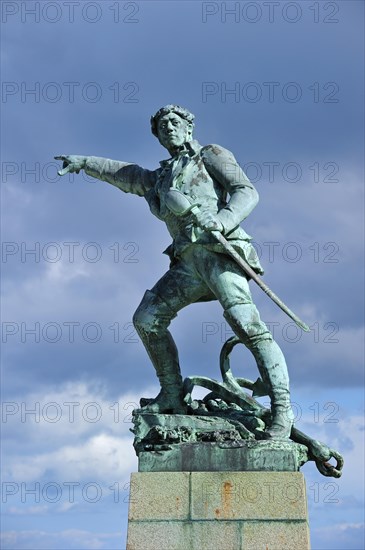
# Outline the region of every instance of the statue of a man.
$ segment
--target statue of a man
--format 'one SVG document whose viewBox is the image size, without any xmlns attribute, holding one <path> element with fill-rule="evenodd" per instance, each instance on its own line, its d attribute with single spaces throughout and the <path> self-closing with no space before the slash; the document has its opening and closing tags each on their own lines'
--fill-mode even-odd
<svg viewBox="0 0 365 550">
<path fill-rule="evenodd" d="M 252 299 L 246 275 L 213 237 L 212 231 L 219 231 L 258 274 L 263 272 L 250 238 L 239 224 L 251 213 L 258 201 L 258 193 L 238 164 L 231 152 L 218 145 L 201 146 L 192 136 L 195 116 L 183 107 L 168 104 L 151 117 L 151 130 L 172 157 L 160 163 L 160 168 L 152 171 L 131 163 L 90 156 L 58 156 L 64 163 L 62 173 L 84 171 L 89 175 L 112 184 L 123 191 L 142 196 L 146 199 L 153 214 L 165 222 L 173 241 L 167 250 L 171 260 L 170 268 L 151 290 L 147 290 L 134 315 L 133 322 L 153 364 L 161 385 L 160 394 L 143 410 L 159 413 L 186 413 L 186 405 L 183 400 L 183 386 L 177 349 L 168 327 L 178 311 L 191 303 L 218 299 L 224 310 L 224 317 L 240 340 L 253 353 L 262 379 L 268 389 L 271 402 L 272 423 L 265 433 L 267 439 L 288 439 L 294 419 L 290 402 L 288 371 L 283 353 L 262 321 Z M 178 217 L 168 208 L 165 200 L 170 188 L 178 189 L 193 202 L 200 205 L 199 212 L 194 218 L 190 215 Z"/>
</svg>

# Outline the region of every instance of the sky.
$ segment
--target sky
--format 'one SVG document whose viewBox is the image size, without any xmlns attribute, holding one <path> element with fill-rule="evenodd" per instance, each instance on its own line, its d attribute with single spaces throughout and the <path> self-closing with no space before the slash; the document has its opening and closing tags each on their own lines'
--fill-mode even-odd
<svg viewBox="0 0 365 550">
<path fill-rule="evenodd" d="M 132 324 L 132 316 L 143 295 L 168 269 L 168 258 L 161 253 L 170 242 L 166 227 L 151 215 L 145 201 L 83 174 L 58 177 L 59 163 L 52 158 L 61 154 L 92 155 L 137 163 L 152 170 L 169 156 L 150 132 L 149 119 L 163 104 L 174 103 L 185 106 L 196 115 L 194 137 L 203 145 L 216 142 L 232 152 L 259 192 L 260 203 L 242 225 L 252 237 L 265 271 L 264 280 L 312 329 L 304 334 L 251 282 L 254 301 L 284 352 L 288 365 L 297 427 L 339 451 L 346 461 L 341 479 L 323 478 L 311 462 L 305 466 L 312 550 L 364 549 L 363 280 L 363 153 L 364 149 L 363 76 L 363 1 L 308 2 L 78 1 L 2 1 L 2 39 L 2 147 L 1 151 L 2 301 L 2 548 L 7 549 L 125 549 L 130 475 L 138 467 L 132 444 L 131 413 L 141 397 L 154 397 L 158 391 L 157 378 Z M 231 333 L 217 301 L 185 308 L 170 326 L 179 349 L 183 376 L 197 374 L 219 379 L 219 350 Z M 232 369 L 237 376 L 257 379 L 257 368 L 242 345 L 233 352 Z"/>
</svg>

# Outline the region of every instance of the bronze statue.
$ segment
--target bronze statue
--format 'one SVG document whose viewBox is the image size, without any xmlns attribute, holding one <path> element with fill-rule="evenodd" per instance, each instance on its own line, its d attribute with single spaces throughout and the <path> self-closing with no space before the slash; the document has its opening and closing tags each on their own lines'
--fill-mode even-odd
<svg viewBox="0 0 365 550">
<path fill-rule="evenodd" d="M 257 205 L 259 199 L 257 191 L 244 173 L 231 152 L 218 145 L 201 146 L 193 137 L 194 115 L 178 105 L 167 105 L 151 117 L 151 130 L 172 157 L 161 162 L 159 168 L 153 171 L 145 169 L 135 164 L 91 156 L 55 156 L 63 162 L 63 169 L 59 171 L 59 175 L 84 170 L 89 175 L 109 183 L 126 192 L 142 196 L 146 199 L 153 214 L 165 222 L 173 241 L 167 250 L 171 260 L 170 268 L 151 290 L 147 290 L 134 315 L 133 322 L 154 366 L 161 385 L 161 390 L 157 397 L 144 407 L 145 412 L 185 414 L 187 409 L 177 349 L 168 327 L 179 310 L 192 303 L 218 299 L 224 310 L 224 316 L 238 338 L 254 355 L 263 384 L 271 399 L 271 422 L 261 436 L 266 439 L 285 440 L 289 438 L 293 423 L 293 415 L 290 402 L 289 380 L 285 357 L 253 304 L 248 279 L 263 273 L 257 254 L 250 242 L 251 238 L 240 225 Z M 179 211 L 175 201 L 177 191 L 186 206 Z M 249 268 L 244 272 L 235 260 L 234 253 Z M 227 245 L 231 252 L 227 254 Z"/>
</svg>

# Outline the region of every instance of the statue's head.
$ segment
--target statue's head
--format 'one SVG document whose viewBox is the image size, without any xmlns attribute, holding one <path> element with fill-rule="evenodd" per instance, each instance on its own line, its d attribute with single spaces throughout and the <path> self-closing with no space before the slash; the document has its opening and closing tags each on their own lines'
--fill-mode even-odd
<svg viewBox="0 0 365 550">
<path fill-rule="evenodd" d="M 184 108 L 177 105 L 168 105 L 161 108 L 155 115 L 151 117 L 151 131 L 158 139 L 163 146 L 168 149 L 171 154 L 179 147 L 187 141 L 191 141 L 194 125 L 194 115 Z"/>
</svg>

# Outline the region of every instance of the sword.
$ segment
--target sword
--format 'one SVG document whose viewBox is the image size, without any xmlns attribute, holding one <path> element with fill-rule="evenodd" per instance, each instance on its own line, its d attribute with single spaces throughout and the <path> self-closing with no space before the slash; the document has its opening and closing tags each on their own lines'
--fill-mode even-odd
<svg viewBox="0 0 365 550">
<path fill-rule="evenodd" d="M 295 314 L 288 307 L 263 281 L 260 277 L 242 257 L 237 252 L 222 234 L 218 231 L 210 231 L 215 239 L 222 245 L 225 250 L 249 277 L 254 280 L 259 287 L 270 297 L 279 308 L 283 311 L 305 332 L 310 332 L 310 328 Z M 184 216 L 190 213 L 196 216 L 199 212 L 199 206 L 191 203 L 187 196 L 182 193 L 178 190 L 174 188 L 170 188 L 165 198 L 166 204 L 170 211 L 177 216 Z"/>
</svg>

